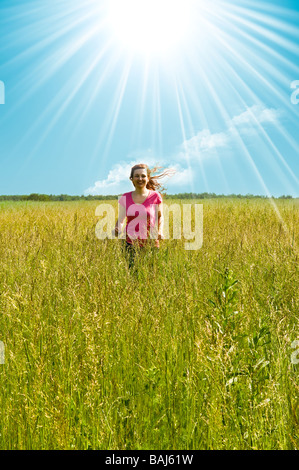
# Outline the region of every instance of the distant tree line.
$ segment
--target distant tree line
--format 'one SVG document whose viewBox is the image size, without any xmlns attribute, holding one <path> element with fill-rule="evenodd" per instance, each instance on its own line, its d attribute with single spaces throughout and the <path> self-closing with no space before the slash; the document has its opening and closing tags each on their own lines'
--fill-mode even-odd
<svg viewBox="0 0 299 470">
<path fill-rule="evenodd" d="M 94 196 L 90 195 L 86 196 L 69 195 L 65 194 L 57 195 L 52 195 L 33 193 L 29 195 L 0 195 L 0 200 L 26 201 L 64 201 L 87 200 L 112 200 L 117 199 L 118 196 L 112 195 L 103 196 L 99 195 L 100 196 Z"/>
<path fill-rule="evenodd" d="M 250 199 L 255 198 L 268 199 L 269 197 L 270 196 L 259 195 L 245 194 L 247 195 L 235 194 L 229 194 L 229 195 L 210 193 L 205 192 L 203 193 L 181 193 L 173 195 L 166 195 L 165 194 L 166 198 L 176 199 L 174 198 L 181 199 L 200 199 L 223 198 L 246 198 L 244 199 L 252 198 Z M 282 195 L 275 199 L 292 199 L 292 195 Z"/>
<path fill-rule="evenodd" d="M 15 201 L 66 201 L 87 200 L 85 201 L 94 200 L 113 200 L 117 199 L 119 195 L 86 195 L 88 196 L 80 195 L 82 196 L 64 194 L 58 195 L 51 195 L 43 194 L 33 193 L 29 195 L 0 195 L 0 201 L 6 200 Z M 268 199 L 268 196 L 247 194 L 246 195 L 236 194 L 224 195 L 222 194 L 218 195 L 214 193 L 195 193 L 164 194 L 165 199 L 200 199 L 223 198 L 241 198 L 250 199 L 255 198 Z M 292 199 L 292 196 L 288 195 L 283 195 L 274 199 Z"/>
</svg>

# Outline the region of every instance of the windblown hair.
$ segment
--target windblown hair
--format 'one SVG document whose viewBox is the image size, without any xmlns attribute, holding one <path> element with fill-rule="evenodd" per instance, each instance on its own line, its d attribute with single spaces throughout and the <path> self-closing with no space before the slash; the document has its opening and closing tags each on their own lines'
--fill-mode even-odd
<svg viewBox="0 0 299 470">
<path fill-rule="evenodd" d="M 160 170 L 164 168 L 162 167 L 155 166 L 154 168 L 149 168 L 148 165 L 140 163 L 135 165 L 131 168 L 130 179 L 132 180 L 134 173 L 135 170 L 140 169 L 146 169 L 149 180 L 145 188 L 155 191 L 159 190 L 159 192 L 162 192 L 166 190 L 158 180 L 162 179 L 165 177 L 169 177 L 174 175 L 175 171 L 174 169 L 166 169 L 161 173 L 157 175 L 156 173 Z"/>
</svg>

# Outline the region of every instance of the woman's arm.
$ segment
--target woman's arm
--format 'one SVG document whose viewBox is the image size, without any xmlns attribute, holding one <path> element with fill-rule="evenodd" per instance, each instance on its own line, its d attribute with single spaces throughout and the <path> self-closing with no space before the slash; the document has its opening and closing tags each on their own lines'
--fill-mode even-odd
<svg viewBox="0 0 299 470">
<path fill-rule="evenodd" d="M 118 219 L 116 223 L 115 227 L 112 232 L 113 237 L 114 235 L 118 236 L 118 235 L 122 230 L 123 223 L 125 218 L 126 218 L 126 211 L 125 207 L 120 204 L 119 205 L 119 214 Z"/>
</svg>

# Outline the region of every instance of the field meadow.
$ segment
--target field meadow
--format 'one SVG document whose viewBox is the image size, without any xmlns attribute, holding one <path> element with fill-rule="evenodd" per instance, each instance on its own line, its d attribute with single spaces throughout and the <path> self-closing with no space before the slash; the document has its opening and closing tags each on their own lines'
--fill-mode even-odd
<svg viewBox="0 0 299 470">
<path fill-rule="evenodd" d="M 133 269 L 129 270 L 121 240 L 99 240 L 95 234 L 97 201 L 43 202 L 0 202 L 0 336 L 4 349 L 4 363 L 0 365 L 0 449 L 53 449 L 158 450 L 235 449 L 278 450 L 299 449 L 298 358 L 293 342 L 299 339 L 298 248 L 299 214 L 297 200 L 237 199 L 218 198 L 192 201 L 166 200 L 166 204 L 177 203 L 203 203 L 203 244 L 200 250 L 186 251 L 182 240 L 163 240 L 158 254 L 147 251 L 139 256 Z"/>
</svg>

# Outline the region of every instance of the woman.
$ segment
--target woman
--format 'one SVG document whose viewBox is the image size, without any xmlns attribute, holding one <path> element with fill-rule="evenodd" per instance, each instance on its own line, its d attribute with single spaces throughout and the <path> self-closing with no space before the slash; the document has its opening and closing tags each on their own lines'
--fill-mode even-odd
<svg viewBox="0 0 299 470">
<path fill-rule="evenodd" d="M 163 237 L 163 219 L 162 196 L 156 189 L 160 189 L 161 185 L 158 180 L 173 173 L 173 170 L 166 170 L 161 175 L 152 176 L 159 168 L 150 169 L 146 164 L 137 164 L 131 168 L 130 179 L 135 187 L 134 191 L 123 194 L 119 200 L 119 216 L 115 228 L 115 234 L 118 235 L 122 230 L 124 219 L 127 218 L 125 230 L 126 234 L 126 248 L 130 255 L 130 259 L 129 266 L 131 267 L 133 263 L 135 254 L 137 248 L 143 248 L 149 245 L 159 248 L 159 242 Z"/>
</svg>

